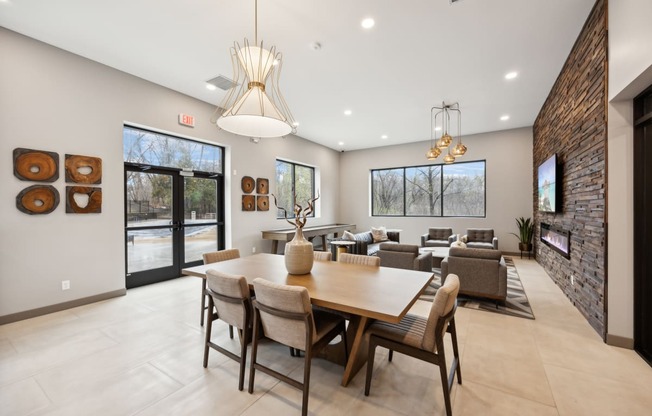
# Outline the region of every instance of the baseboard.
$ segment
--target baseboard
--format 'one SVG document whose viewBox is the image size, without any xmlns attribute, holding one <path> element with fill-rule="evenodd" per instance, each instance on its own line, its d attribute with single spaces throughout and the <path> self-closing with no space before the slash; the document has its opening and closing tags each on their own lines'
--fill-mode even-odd
<svg viewBox="0 0 652 416">
<path fill-rule="evenodd" d="M 631 338 L 623 337 L 611 334 L 607 334 L 606 339 L 606 343 L 609 345 L 627 349 L 633 349 L 634 345 L 634 340 Z"/>
<path fill-rule="evenodd" d="M 19 321 L 44 315 L 88 304 L 93 303 L 112 298 L 126 295 L 126 288 L 87 297 L 57 304 L 39 308 L 2 316 L 0 316 L 0 325 Z"/>
<path fill-rule="evenodd" d="M 505 256 L 509 256 L 515 258 L 521 258 L 521 253 L 519 252 L 508 252 L 504 251 L 501 253 Z M 522 259 L 528 259 L 528 253 L 523 251 L 522 255 Z M 534 254 L 532 251 L 529 258 L 533 260 L 535 259 Z"/>
</svg>

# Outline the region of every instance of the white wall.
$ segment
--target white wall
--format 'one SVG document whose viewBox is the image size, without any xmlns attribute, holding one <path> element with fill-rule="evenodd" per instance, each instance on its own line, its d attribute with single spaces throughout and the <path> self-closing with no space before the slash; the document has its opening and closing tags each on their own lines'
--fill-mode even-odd
<svg viewBox="0 0 652 416">
<path fill-rule="evenodd" d="M 402 229 L 401 242 L 419 244 L 421 235 L 427 232 L 428 227 L 452 227 L 454 232 L 464 234 L 467 228 L 494 228 L 501 251 L 518 252 L 518 240 L 509 232 L 518 232 L 515 221 L 516 217 L 532 217 L 533 198 L 532 153 L 532 128 L 517 129 L 467 136 L 462 139 L 469 149 L 463 160 L 469 161 L 486 159 L 486 218 L 378 217 L 370 217 L 369 183 L 371 169 L 424 165 L 428 163 L 425 154 L 430 142 L 423 142 L 342 153 L 340 176 L 341 197 L 340 202 L 340 221 L 356 223 L 358 231 L 382 225 L 392 228 Z"/>
<path fill-rule="evenodd" d="M 255 245 L 259 251 L 271 249 L 271 242 L 261 240 L 261 229 L 285 227 L 286 223 L 275 218 L 275 212 L 241 212 L 241 175 L 270 178 L 270 189 L 274 191 L 275 157 L 284 157 L 316 166 L 323 172 L 321 186 L 321 216 L 313 224 L 333 223 L 337 219 L 339 172 L 339 153 L 296 137 L 262 140 L 257 145 L 244 138 L 220 131 L 208 121 L 215 107 L 189 97 L 4 29 L 0 28 L 0 112 L 0 218 L 0 317 L 20 312 L 120 290 L 125 288 L 124 218 L 122 134 L 123 122 L 130 122 L 227 146 L 230 156 L 226 181 L 232 185 L 226 201 L 229 205 L 232 245 L 247 256 Z M 17 146 L 58 152 L 60 156 L 60 178 L 53 184 L 62 196 L 60 206 L 52 214 L 30 216 L 16 210 L 15 199 L 20 190 L 34 183 L 21 181 L 13 176 L 12 153 Z M 63 162 L 65 153 L 95 156 L 103 159 L 103 205 L 101 214 L 77 215 L 65 213 Z M 176 116 L 182 112 L 196 116 L 196 127 L 192 129 L 178 125 Z M 61 291 L 61 280 L 71 280 L 71 290 Z M 233 169 L 237 170 L 237 176 L 231 177 Z"/>
<path fill-rule="evenodd" d="M 652 83 L 652 26 L 648 20 L 652 14 L 652 3 L 648 0 L 609 1 L 609 78 L 608 135 L 608 312 L 607 331 L 609 335 L 633 339 L 633 282 L 634 278 L 633 255 L 633 104 L 632 99 Z"/>
</svg>

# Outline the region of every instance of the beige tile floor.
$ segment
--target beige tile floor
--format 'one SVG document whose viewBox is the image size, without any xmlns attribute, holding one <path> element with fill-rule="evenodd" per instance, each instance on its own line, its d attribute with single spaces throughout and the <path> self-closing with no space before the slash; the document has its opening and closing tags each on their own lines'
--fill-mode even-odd
<svg viewBox="0 0 652 416">
<path fill-rule="evenodd" d="M 253 395 L 237 390 L 238 364 L 215 352 L 211 352 L 208 370 L 202 367 L 203 330 L 198 321 L 200 283 L 197 278 L 188 277 L 128 291 L 127 296 L 6 325 L 0 327 L 0 415 L 285 415 L 300 414 L 301 392 L 258 372 Z M 652 369 L 632 351 L 608 346 L 597 335 L 535 261 L 515 259 L 516 265 L 536 316 L 536 321 L 459 308 L 456 316 L 464 384 L 452 388 L 454 415 L 652 415 Z M 364 397 L 364 368 L 346 389 L 340 386 L 342 368 L 320 359 L 313 362 L 309 408 L 312 415 L 417 415 L 444 414 L 441 387 L 436 367 L 396 354 L 393 363 L 388 363 L 383 349 L 377 355 L 370 397 Z M 302 371 L 302 359 L 291 358 L 287 349 L 268 343 L 260 348 L 261 360 L 298 379 Z M 213 334 L 237 351 L 237 342 L 229 340 L 224 325 L 217 323 Z M 418 302 L 412 312 L 426 315 L 431 303 Z"/>
</svg>

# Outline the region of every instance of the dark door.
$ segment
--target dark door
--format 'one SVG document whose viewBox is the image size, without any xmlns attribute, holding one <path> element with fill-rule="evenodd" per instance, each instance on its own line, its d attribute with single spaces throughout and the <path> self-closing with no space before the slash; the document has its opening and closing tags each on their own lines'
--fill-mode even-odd
<svg viewBox="0 0 652 416">
<path fill-rule="evenodd" d="M 635 350 L 652 366 L 652 86 L 634 100 L 634 230 L 634 338 Z"/>
<path fill-rule="evenodd" d="M 125 237 L 127 262 L 126 267 L 126 287 L 131 288 L 179 277 L 182 268 L 202 264 L 202 253 L 219 249 L 224 247 L 223 232 L 224 223 L 221 217 L 223 210 L 218 195 L 223 195 L 221 177 L 213 177 L 206 174 L 188 173 L 173 169 L 156 168 L 125 165 Z"/>
</svg>

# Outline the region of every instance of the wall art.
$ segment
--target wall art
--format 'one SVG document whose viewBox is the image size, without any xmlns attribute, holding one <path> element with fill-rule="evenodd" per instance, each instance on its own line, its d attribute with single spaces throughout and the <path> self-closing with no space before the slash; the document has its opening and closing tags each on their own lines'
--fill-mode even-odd
<svg viewBox="0 0 652 416">
<path fill-rule="evenodd" d="M 89 213 L 101 213 L 102 197 L 102 189 L 97 187 L 66 186 L 66 213 L 86 214 Z M 79 194 L 87 200 L 87 203 L 83 206 L 78 203 L 75 198 L 75 194 Z"/>
<path fill-rule="evenodd" d="M 57 180 L 59 176 L 59 157 L 58 153 L 46 151 L 22 148 L 16 148 L 13 152 L 14 175 L 21 180 L 25 181 L 48 182 L 53 182 Z"/>
<path fill-rule="evenodd" d="M 59 193 L 52 185 L 34 185 L 22 190 L 16 197 L 16 205 L 18 210 L 24 213 L 31 215 L 49 214 L 57 207 L 60 201 Z"/>
<path fill-rule="evenodd" d="M 89 184 L 100 184 L 102 177 L 102 162 L 101 158 L 89 156 L 65 154 L 65 174 L 66 182 Z"/>
</svg>

